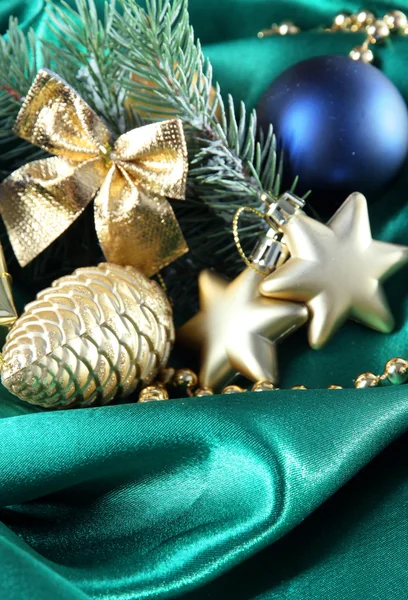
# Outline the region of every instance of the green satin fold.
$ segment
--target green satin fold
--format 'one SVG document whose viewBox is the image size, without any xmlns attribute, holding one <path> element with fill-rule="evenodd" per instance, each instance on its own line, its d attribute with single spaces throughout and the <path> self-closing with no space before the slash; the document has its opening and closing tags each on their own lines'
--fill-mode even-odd
<svg viewBox="0 0 408 600">
<path fill-rule="evenodd" d="M 408 594 L 408 461 L 408 387 L 334 391 L 318 390 L 333 382 L 350 386 L 355 375 L 366 370 L 380 371 L 386 358 L 408 354 L 408 302 L 405 272 L 393 278 L 386 287 L 398 322 L 395 334 L 385 336 L 349 323 L 323 351 L 316 353 L 307 347 L 304 330 L 285 341 L 279 353 L 284 386 L 304 383 L 313 390 L 237 395 L 47 413 L 22 404 L 0 389 L 0 597 L 13 600 L 138 600 L 161 598 L 260 600 L 405 600 Z M 270 81 L 285 68 L 305 57 L 327 53 L 346 53 L 362 39 L 357 35 L 330 36 L 312 31 L 288 38 L 258 40 L 255 33 L 272 22 L 290 18 L 306 28 L 330 22 L 336 12 L 360 8 L 359 2 L 319 0 L 190 0 L 192 20 L 223 90 L 253 106 Z M 407 170 L 385 198 L 370 208 L 375 238 L 408 244 L 408 175 Z M 408 100 L 408 39 L 400 39 L 379 50 L 383 69 Z M 34 27 L 43 37 L 47 33 L 42 0 L 16 0 L 0 4 L 0 24 L 4 32 L 10 14 L 18 15 L 22 28 Z M 397 7 L 393 2 L 371 3 L 378 7 Z M 408 0 L 397 6 L 408 11 Z"/>
<path fill-rule="evenodd" d="M 408 409 L 404 387 L 382 391 L 338 392 L 262 394 L 111 407 L 6 418 L 0 422 L 2 486 L 0 492 L 1 519 L 6 528 L 0 552 L 1 564 L 13 554 L 16 568 L 0 570 L 1 589 L 8 591 L 5 597 L 25 599 L 32 595 L 32 586 L 39 590 L 38 598 L 53 598 L 42 591 L 43 579 L 51 591 L 63 581 L 66 598 L 128 598 L 173 597 L 189 589 L 202 585 L 288 533 L 408 427 Z"/>
</svg>

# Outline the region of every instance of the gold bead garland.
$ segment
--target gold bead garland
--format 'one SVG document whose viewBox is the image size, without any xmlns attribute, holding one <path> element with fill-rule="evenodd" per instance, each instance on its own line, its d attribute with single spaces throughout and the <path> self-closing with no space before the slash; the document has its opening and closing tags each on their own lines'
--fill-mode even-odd
<svg viewBox="0 0 408 600">
<path fill-rule="evenodd" d="M 358 32 L 365 32 L 367 36 L 364 42 L 350 51 L 349 55 L 353 60 L 371 63 L 374 61 L 374 54 L 370 47 L 387 39 L 391 34 L 404 35 L 408 35 L 408 18 L 406 14 L 398 10 L 391 10 L 381 18 L 377 18 L 373 12 L 365 10 L 360 11 L 352 14 L 342 12 L 336 15 L 331 26 L 323 29 L 326 33 L 347 32 L 355 33 Z M 272 24 L 270 28 L 258 32 L 257 36 L 261 39 L 267 37 L 278 35 L 282 36 L 300 34 L 301 30 L 296 24 L 291 21 L 285 21 L 280 24 Z"/>
<path fill-rule="evenodd" d="M 143 402 L 169 399 L 170 395 L 166 390 L 166 385 L 171 389 L 179 389 L 187 392 L 183 394 L 192 397 L 214 396 L 214 393 L 211 389 L 198 387 L 198 379 L 196 374 L 190 369 L 183 368 L 178 370 L 171 369 L 167 369 L 160 374 L 158 382 L 144 389 L 140 394 L 139 401 Z M 354 388 L 359 389 L 377 387 L 384 383 L 389 383 L 393 385 L 400 385 L 408 382 L 408 360 L 398 357 L 390 359 L 386 364 L 383 373 L 380 375 L 369 372 L 362 373 L 354 380 Z M 276 391 L 280 388 L 278 388 L 268 381 L 259 381 L 253 385 L 251 391 L 255 392 L 272 391 Z M 248 391 L 237 385 L 228 385 L 222 390 L 221 394 L 225 395 L 245 392 Z M 307 390 L 308 388 L 303 385 L 296 385 L 289 388 L 292 390 Z M 326 389 L 333 390 L 339 390 L 344 389 L 341 385 L 333 384 Z M 166 384 L 162 383 L 165 379 Z"/>
</svg>

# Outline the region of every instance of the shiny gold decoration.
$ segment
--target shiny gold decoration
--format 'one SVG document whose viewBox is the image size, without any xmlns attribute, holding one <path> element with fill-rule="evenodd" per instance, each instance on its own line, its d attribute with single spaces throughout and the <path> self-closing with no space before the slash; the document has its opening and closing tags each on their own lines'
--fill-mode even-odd
<svg viewBox="0 0 408 600">
<path fill-rule="evenodd" d="M 341 31 L 348 30 L 352 22 L 352 20 L 351 16 L 347 13 L 340 13 L 335 16 L 333 23 L 332 28 L 335 32 L 337 30 Z"/>
<path fill-rule="evenodd" d="M 367 27 L 367 33 L 370 39 L 370 43 L 375 43 L 379 41 L 383 40 L 390 35 L 390 29 L 384 21 L 380 20 L 376 20 L 373 24 Z"/>
<path fill-rule="evenodd" d="M 194 393 L 194 397 L 198 397 L 213 396 L 214 394 L 214 392 L 209 388 L 207 388 L 203 387 L 205 388 L 200 388 L 196 389 Z"/>
<path fill-rule="evenodd" d="M 370 11 L 364 10 L 362 10 L 352 19 L 357 26 L 357 30 L 359 31 L 363 28 L 368 26 L 375 22 L 376 18 L 374 14 Z"/>
<path fill-rule="evenodd" d="M 48 407 L 63 408 L 107 403 L 118 397 L 128 395 L 140 384 L 148 385 L 166 364 L 174 339 L 172 311 L 166 296 L 158 284 L 150 280 L 134 268 L 103 263 L 97 267 L 77 269 L 72 275 L 60 278 L 49 288 L 39 293 L 35 301 L 27 305 L 25 311 L 8 334 L 3 351 L 5 365 L 2 370 L 2 382 L 9 391 L 28 402 Z"/>
<path fill-rule="evenodd" d="M 10 327 L 14 324 L 18 317 L 13 298 L 11 286 L 11 276 L 7 271 L 7 267 L 2 247 L 0 243 L 0 327 Z"/>
<path fill-rule="evenodd" d="M 253 392 L 274 391 L 278 389 L 272 382 L 266 381 L 258 381 L 253 385 L 252 390 Z"/>
<path fill-rule="evenodd" d="M 379 386 L 384 382 L 389 382 L 395 385 L 402 385 L 408 381 L 408 360 L 401 358 L 392 358 L 386 363 L 384 371 L 382 375 L 378 375 L 371 373 L 364 373 L 358 376 L 355 382 L 355 388 L 362 389 L 368 387 L 375 387 Z M 280 390 L 268 381 L 257 381 L 252 387 L 253 392 L 277 391 Z M 190 396 L 198 397 L 207 396 L 213 396 L 214 392 L 209 388 L 198 388 L 193 393 L 189 393 Z M 246 391 L 242 388 L 235 385 L 230 385 L 222 390 L 222 394 L 238 393 Z M 327 390 L 343 390 L 343 386 L 333 384 L 328 386 Z M 303 385 L 296 385 L 289 389 L 294 390 L 307 390 L 307 387 Z M 167 385 L 173 385 L 170 379 Z M 172 369 L 166 369 L 165 371 L 175 371 Z M 166 384 L 160 384 L 161 388 Z M 147 394 L 151 400 L 151 394 Z"/>
<path fill-rule="evenodd" d="M 242 393 L 246 391 L 245 389 L 237 385 L 230 385 L 223 388 L 221 393 L 224 395 L 240 393 Z"/>
<path fill-rule="evenodd" d="M 402 11 L 396 10 L 392 10 L 384 16 L 383 20 L 384 22 L 390 30 L 394 30 L 398 32 L 404 32 L 408 25 L 408 19 L 406 15 Z"/>
<path fill-rule="evenodd" d="M 374 55 L 372 51 L 368 46 L 368 44 L 363 44 L 352 49 L 349 54 L 350 58 L 355 61 L 361 61 L 365 63 L 370 64 L 374 61 Z"/>
<path fill-rule="evenodd" d="M 185 368 L 181 369 L 178 369 L 175 373 L 173 380 L 174 385 L 179 387 L 186 386 L 190 388 L 196 386 L 198 382 L 198 376 L 190 369 Z"/>
<path fill-rule="evenodd" d="M 325 345 L 344 322 L 350 318 L 381 332 L 388 333 L 393 329 L 394 321 L 382 288 L 381 283 L 408 262 L 408 247 L 372 240 L 366 199 L 361 193 L 352 193 L 326 225 L 301 213 L 294 216 L 282 227 L 291 258 L 282 266 L 260 283 L 260 290 L 267 297 L 306 303 L 310 311 L 309 342 L 313 348 L 319 349 Z"/>
<path fill-rule="evenodd" d="M 386 364 L 382 375 L 376 375 L 373 373 L 363 373 L 356 378 L 355 385 L 356 388 L 361 389 L 368 387 L 375 387 L 388 382 L 394 385 L 402 385 L 408 381 L 408 361 L 403 358 L 391 358 Z M 161 372 L 159 376 L 160 382 L 158 387 L 162 389 L 167 385 L 174 389 L 173 377 L 174 373 L 174 369 L 169 368 Z M 277 391 L 280 390 L 269 381 L 257 381 L 252 387 L 252 392 L 264 392 Z M 206 396 L 214 396 L 214 391 L 208 388 L 198 388 L 193 391 L 189 391 L 188 395 L 193 397 Z M 235 385 L 230 385 L 222 390 L 221 394 L 232 394 L 244 392 L 247 390 Z M 344 389 L 342 385 L 333 384 L 328 386 L 327 390 L 340 390 Z M 142 397 L 146 396 L 148 401 L 153 400 L 151 391 L 147 392 L 142 390 Z M 294 385 L 290 390 L 307 390 L 308 388 L 303 385 Z M 192 380 L 196 381 L 197 375 L 189 369 L 179 369 L 182 371 L 188 371 L 193 374 Z M 163 384 L 163 372 L 170 374 L 164 377 L 167 381 Z M 160 399 L 167 399 L 168 393 L 165 395 Z M 155 390 L 156 388 L 151 386 L 148 390 Z M 173 375 L 170 377 L 172 371 Z"/>
<path fill-rule="evenodd" d="M 352 14 L 343 12 L 336 15 L 333 22 L 329 27 L 315 29 L 322 30 L 327 33 L 348 32 L 364 32 L 368 35 L 362 45 L 352 49 L 349 55 L 355 61 L 362 61 L 366 63 L 372 63 L 375 57 L 369 46 L 374 45 L 387 39 L 390 34 L 399 34 L 408 35 L 408 18 L 403 12 L 396 10 L 391 11 L 384 15 L 383 19 L 377 19 L 373 12 L 367 10 L 363 10 Z M 284 22 L 280 25 L 274 24 L 270 28 L 258 32 L 257 37 L 261 38 L 278 35 L 283 36 L 289 33 L 300 33 L 301 29 L 294 23 L 290 21 Z"/>
<path fill-rule="evenodd" d="M 292 21 L 284 21 L 280 24 L 273 23 L 271 27 L 258 32 L 257 36 L 259 39 L 276 35 L 284 36 L 289 35 L 295 35 L 300 32 L 300 28 L 295 25 Z"/>
<path fill-rule="evenodd" d="M 176 371 L 172 382 L 175 387 L 183 388 L 187 395 L 191 396 L 198 384 L 198 377 L 191 369 L 183 368 Z"/>
<path fill-rule="evenodd" d="M 384 372 L 384 376 L 394 385 L 399 385 L 405 383 L 408 379 L 408 361 L 402 358 L 391 358 L 386 364 Z"/>
<path fill-rule="evenodd" d="M 201 368 L 199 378 L 200 386 L 219 389 L 228 384 L 236 373 L 240 373 L 254 381 L 267 380 L 276 383 L 278 378 L 276 350 L 276 343 L 294 331 L 306 322 L 308 317 L 307 309 L 300 304 L 267 299 L 260 296 L 258 288 L 263 276 L 248 267 L 231 283 L 211 271 L 203 271 L 199 277 L 199 286 L 201 311 L 178 331 L 177 338 L 180 343 L 201 351 Z"/>
<path fill-rule="evenodd" d="M 50 158 L 29 163 L 15 172 L 4 181 L 1 187 L 0 207 L 16 257 L 22 266 L 26 265 L 45 249 L 73 223 L 94 198 L 95 226 L 102 249 L 108 261 L 118 264 L 135 266 L 147 275 L 152 275 L 187 251 L 187 246 L 173 211 L 166 197 L 184 199 L 188 166 L 186 145 L 181 122 L 176 119 L 135 129 L 119 137 L 112 145 L 109 131 L 101 120 L 76 92 L 54 74 L 41 69 L 16 120 L 15 131 L 22 138 L 54 155 Z"/>
<path fill-rule="evenodd" d="M 169 395 L 165 387 L 159 384 L 155 384 L 147 387 L 142 390 L 139 395 L 139 402 L 142 403 L 147 402 L 169 400 Z"/>
<path fill-rule="evenodd" d="M 355 382 L 355 388 L 360 389 L 375 387 L 379 385 L 381 380 L 379 376 L 369 372 L 367 372 L 358 376 Z"/>
<path fill-rule="evenodd" d="M 232 225 L 232 231 L 235 244 L 238 252 L 245 265 L 250 268 L 257 272 L 263 276 L 265 275 L 265 271 L 258 266 L 251 260 L 247 256 L 242 247 L 240 239 L 239 230 L 239 222 L 240 218 L 243 213 L 248 212 L 256 216 L 261 219 L 264 219 L 264 213 L 250 206 L 245 206 L 245 205 L 238 208 L 233 218 Z M 282 258 L 282 263 L 287 259 L 287 253 Z"/>
</svg>

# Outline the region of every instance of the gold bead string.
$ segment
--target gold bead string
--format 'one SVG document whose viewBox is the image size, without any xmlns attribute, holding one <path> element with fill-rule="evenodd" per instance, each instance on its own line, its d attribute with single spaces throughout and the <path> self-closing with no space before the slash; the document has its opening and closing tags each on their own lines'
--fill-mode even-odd
<svg viewBox="0 0 408 600">
<path fill-rule="evenodd" d="M 408 35 L 408 18 L 406 14 L 398 10 L 392 10 L 385 14 L 382 18 L 378 18 L 372 11 L 363 10 L 356 13 L 350 13 L 342 12 L 336 15 L 331 26 L 323 29 L 326 33 L 347 32 L 354 33 L 363 31 L 366 35 L 366 39 L 361 45 L 354 48 L 350 51 L 349 55 L 353 60 L 371 63 L 374 61 L 374 55 L 370 47 L 388 38 L 391 34 L 404 35 Z M 301 33 L 301 29 L 296 24 L 291 21 L 285 21 L 280 24 L 272 24 L 270 28 L 260 31 L 257 35 L 260 39 L 276 35 L 280 36 L 295 35 Z"/>
<path fill-rule="evenodd" d="M 178 369 L 168 368 L 161 372 L 157 381 L 140 392 L 139 402 L 145 402 L 166 400 L 172 397 L 193 397 L 212 396 L 215 392 L 209 388 L 199 386 L 199 379 L 195 372 L 188 368 Z M 389 360 L 386 364 L 382 374 L 378 375 L 368 372 L 360 374 L 354 381 L 354 388 L 358 389 L 378 387 L 385 384 L 400 385 L 408 382 L 408 360 L 397 357 Z M 258 381 L 248 390 L 253 392 L 276 391 L 280 389 L 268 381 Z M 222 389 L 221 394 L 245 393 L 247 390 L 237 385 L 228 385 Z M 345 389 L 341 385 L 332 384 L 326 389 L 333 390 Z M 289 389 L 294 390 L 308 390 L 305 385 L 296 385 Z"/>
</svg>

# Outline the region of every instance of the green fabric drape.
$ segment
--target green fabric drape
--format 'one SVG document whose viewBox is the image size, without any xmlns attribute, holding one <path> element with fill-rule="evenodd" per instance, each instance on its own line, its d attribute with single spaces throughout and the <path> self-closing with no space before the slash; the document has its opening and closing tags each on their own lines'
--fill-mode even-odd
<svg viewBox="0 0 408 600">
<path fill-rule="evenodd" d="M 354 376 L 365 370 L 379 371 L 390 356 L 408 355 L 408 297 L 405 270 L 385 286 L 398 321 L 395 333 L 386 337 L 350 322 L 320 354 L 308 349 L 304 330 L 282 344 L 280 359 L 284 386 L 302 383 L 314 389 L 306 391 L 252 394 L 47 413 L 22 404 L 0 389 L 0 596 L 12 600 L 135 600 L 155 598 L 222 599 L 250 600 L 405 599 L 408 594 L 408 461 L 408 387 L 335 391 L 320 390 L 332 382 L 350 386 Z M 294 37 L 258 40 L 255 32 L 273 22 L 291 18 L 306 29 L 330 22 L 337 11 L 360 9 L 359 2 L 324 0 L 190 0 L 192 21 L 223 89 L 253 107 L 270 81 L 294 62 L 317 54 L 346 53 L 362 39 L 359 35 L 328 35 L 309 31 Z M 380 239 L 408 244 L 408 175 L 406 170 L 389 194 L 371 207 L 373 234 Z M 382 68 L 408 100 L 408 39 L 400 38 L 380 50 Z M 43 0 L 15 0 L 0 3 L 0 25 L 4 33 L 10 14 L 17 15 L 24 30 L 31 26 L 46 36 Z M 381 12 L 390 7 L 408 10 L 408 1 L 398 3 L 387 1 L 370 3 Z"/>
</svg>

